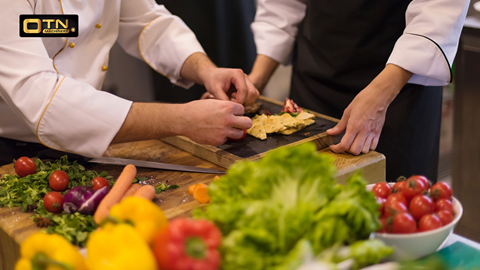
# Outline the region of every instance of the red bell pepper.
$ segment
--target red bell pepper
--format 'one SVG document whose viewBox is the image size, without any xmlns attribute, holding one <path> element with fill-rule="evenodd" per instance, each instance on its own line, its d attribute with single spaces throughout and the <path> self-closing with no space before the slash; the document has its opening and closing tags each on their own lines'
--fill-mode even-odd
<svg viewBox="0 0 480 270">
<path fill-rule="evenodd" d="M 217 249 L 220 245 L 221 241 L 221 233 L 217 227 L 209 221 L 205 220 L 196 220 L 184 218 L 179 218 L 174 220 L 168 225 L 161 229 L 155 236 L 153 246 L 153 250 L 159 269 L 166 270 L 215 270 L 219 268 L 220 264 L 220 255 Z"/>
</svg>

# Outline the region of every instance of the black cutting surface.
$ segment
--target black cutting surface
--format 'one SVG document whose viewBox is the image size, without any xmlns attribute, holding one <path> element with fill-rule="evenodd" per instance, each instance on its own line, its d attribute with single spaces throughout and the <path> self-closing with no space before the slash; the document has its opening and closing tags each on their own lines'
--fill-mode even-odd
<svg viewBox="0 0 480 270">
<path fill-rule="evenodd" d="M 276 133 L 267 134 L 267 139 L 261 140 L 248 134 L 246 136 L 243 140 L 237 141 L 228 141 L 224 144 L 217 147 L 234 155 L 244 158 L 248 158 L 267 151 L 302 140 L 309 137 L 325 132 L 336 125 L 336 122 L 317 117 L 316 116 L 314 124 L 307 127 L 290 135 L 284 135 Z M 256 101 L 263 104 L 261 111 L 269 111 L 273 114 L 277 114 L 281 111 L 282 106 L 261 100 Z"/>
</svg>

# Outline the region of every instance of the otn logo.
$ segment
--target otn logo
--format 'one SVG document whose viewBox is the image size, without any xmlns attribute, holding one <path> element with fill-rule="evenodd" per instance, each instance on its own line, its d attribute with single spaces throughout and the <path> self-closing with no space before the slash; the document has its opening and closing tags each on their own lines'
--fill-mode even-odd
<svg viewBox="0 0 480 270">
<path fill-rule="evenodd" d="M 20 15 L 20 36 L 23 37 L 78 37 L 78 15 Z"/>
</svg>

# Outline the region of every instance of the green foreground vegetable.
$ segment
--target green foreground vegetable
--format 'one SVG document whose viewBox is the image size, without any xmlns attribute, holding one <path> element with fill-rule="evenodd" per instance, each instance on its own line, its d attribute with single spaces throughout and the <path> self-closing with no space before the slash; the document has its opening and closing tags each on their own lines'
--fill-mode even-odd
<svg viewBox="0 0 480 270">
<path fill-rule="evenodd" d="M 32 217 L 39 227 L 46 227 L 45 232 L 59 234 L 75 245 L 84 246 L 89 233 L 97 228 L 92 216 L 77 214 L 63 214 L 55 215 L 47 211 L 44 206 L 42 198 L 52 190 L 49 184 L 49 176 L 55 171 L 60 170 L 65 171 L 68 175 L 70 180 L 68 186 L 69 189 L 75 186 L 89 186 L 92 179 L 98 176 L 110 179 L 107 172 L 98 173 L 92 170 L 85 170 L 85 167 L 75 161 L 72 163 L 68 161 L 67 156 L 64 156 L 59 160 L 44 162 L 39 159 L 35 159 L 37 169 L 37 173 L 22 177 L 14 175 L 4 175 L 0 180 L 0 207 L 22 207 L 22 211 L 25 212 L 34 210 L 35 214 Z"/>
<path fill-rule="evenodd" d="M 334 176 L 336 170 L 331 156 L 317 153 L 314 144 L 303 144 L 295 147 L 278 149 L 268 154 L 258 162 L 244 161 L 238 162 L 230 167 L 227 174 L 209 185 L 210 204 L 204 210 L 198 209 L 194 210 L 194 217 L 212 220 L 220 229 L 224 237 L 221 248 L 223 269 L 294 269 L 301 264 L 302 251 L 309 245 L 315 255 L 335 245 L 349 245 L 368 238 L 370 234 L 380 228 L 378 206 L 372 193 L 366 191 L 365 187 L 366 183 L 359 172 L 348 178 L 345 186 L 338 184 Z M 373 257 L 364 258 L 366 264 L 375 263 L 378 259 Z M 387 248 L 384 255 L 392 253 Z"/>
</svg>

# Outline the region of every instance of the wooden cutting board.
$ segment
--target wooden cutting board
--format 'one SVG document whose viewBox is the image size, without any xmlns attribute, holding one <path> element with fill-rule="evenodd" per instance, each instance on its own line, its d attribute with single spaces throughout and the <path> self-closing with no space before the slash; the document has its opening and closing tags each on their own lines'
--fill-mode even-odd
<svg viewBox="0 0 480 270">
<path fill-rule="evenodd" d="M 238 160 L 257 160 L 264 156 L 268 152 L 281 147 L 288 147 L 309 142 L 315 143 L 317 150 L 321 150 L 339 142 L 342 136 L 328 136 L 325 131 L 335 126 L 340 120 L 315 112 L 309 111 L 316 116 L 314 124 L 307 127 L 290 135 L 284 135 L 275 133 L 267 134 L 267 139 L 261 140 L 252 136 L 247 134 L 245 138 L 239 141 L 228 141 L 224 144 L 220 146 L 212 146 L 199 144 L 183 136 L 177 136 L 162 139 L 163 141 L 202 158 L 222 167 L 227 168 Z M 283 103 L 265 97 L 261 97 L 256 101 L 262 103 L 262 111 L 266 110 L 274 114 L 280 113 Z"/>
</svg>

